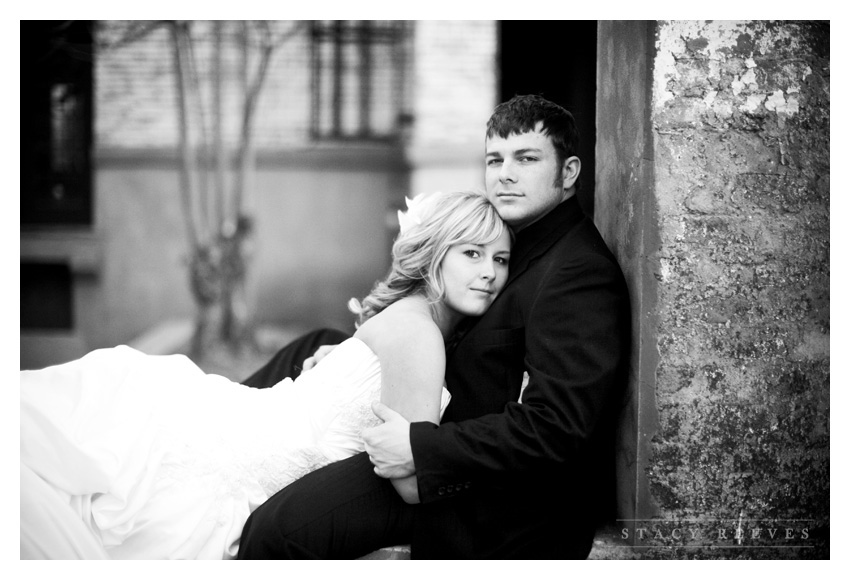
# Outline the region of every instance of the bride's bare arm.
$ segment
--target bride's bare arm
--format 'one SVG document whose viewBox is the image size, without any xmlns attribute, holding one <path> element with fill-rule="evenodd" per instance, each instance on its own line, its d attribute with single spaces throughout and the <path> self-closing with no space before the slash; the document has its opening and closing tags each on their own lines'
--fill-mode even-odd
<svg viewBox="0 0 850 580">
<path fill-rule="evenodd" d="M 382 377 L 381 402 L 401 415 L 410 422 L 427 421 L 439 424 L 440 406 L 445 369 L 445 348 L 441 334 L 430 318 L 415 312 L 385 312 L 391 316 L 369 320 L 378 324 L 368 326 L 364 324 L 355 336 L 360 336 L 374 351 L 380 360 Z M 391 480 L 396 490 L 407 503 L 419 503 L 416 475 Z"/>
</svg>

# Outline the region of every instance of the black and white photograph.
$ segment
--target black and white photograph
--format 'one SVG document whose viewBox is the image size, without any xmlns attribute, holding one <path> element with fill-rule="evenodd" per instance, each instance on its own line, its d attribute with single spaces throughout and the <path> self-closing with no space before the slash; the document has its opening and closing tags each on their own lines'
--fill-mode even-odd
<svg viewBox="0 0 850 580">
<path fill-rule="evenodd" d="M 20 556 L 22 560 L 831 560 L 830 369 L 830 20 L 498 20 L 444 19 L 372 20 L 20 20 L 20 407 Z"/>
</svg>

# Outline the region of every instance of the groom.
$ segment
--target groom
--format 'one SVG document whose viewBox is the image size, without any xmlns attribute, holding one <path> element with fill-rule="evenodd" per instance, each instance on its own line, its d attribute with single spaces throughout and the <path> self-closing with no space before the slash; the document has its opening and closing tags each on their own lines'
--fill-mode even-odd
<svg viewBox="0 0 850 580">
<path fill-rule="evenodd" d="M 487 313 L 471 321 L 447 354 L 446 383 L 453 397 L 439 426 L 428 422 L 410 423 L 381 404 L 375 407 L 384 424 L 364 431 L 367 452 L 314 471 L 273 496 L 247 520 L 238 558 L 355 558 L 385 546 L 411 542 L 413 558 L 585 558 L 589 553 L 597 521 L 612 501 L 614 425 L 625 380 L 629 347 L 629 299 L 621 270 L 591 220 L 584 216 L 575 198 L 581 166 L 576 151 L 578 135 L 571 113 L 539 96 L 519 96 L 498 106 L 486 126 L 486 194 L 516 234 L 507 285 Z M 338 342 L 346 336 L 318 332 L 285 349 L 247 382 L 253 386 L 268 386 L 287 375 L 322 342 Z M 405 505 L 386 478 L 416 475 L 421 505 Z M 524 371 L 530 375 L 527 387 L 521 392 Z"/>
</svg>

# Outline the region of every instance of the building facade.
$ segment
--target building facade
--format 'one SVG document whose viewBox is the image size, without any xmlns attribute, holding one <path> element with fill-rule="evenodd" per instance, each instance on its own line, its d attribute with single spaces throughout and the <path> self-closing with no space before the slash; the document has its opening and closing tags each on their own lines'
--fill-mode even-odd
<svg viewBox="0 0 850 580">
<path fill-rule="evenodd" d="M 268 22 L 273 49 L 257 104 L 244 213 L 254 221 L 248 248 L 248 305 L 255 320 L 263 324 L 352 329 L 353 319 L 345 305 L 351 297 L 362 297 L 387 270 L 396 209 L 404 206 L 403 198 L 427 191 L 481 187 L 483 176 L 480 154 L 484 124 L 496 101 L 496 22 L 313 22 Z M 21 331 L 21 368 L 31 368 L 74 358 L 96 348 L 127 342 L 160 323 L 195 316 L 187 269 L 189 246 L 180 191 L 180 124 L 172 32 L 168 26 L 109 21 L 91 23 L 92 110 L 90 220 L 75 224 L 22 222 L 21 257 L 25 295 L 37 296 L 39 266 L 62 270 L 66 314 L 59 322 L 36 322 Z M 221 33 L 221 133 L 228 160 L 223 180 L 229 184 L 235 177 L 234 151 L 239 143 L 243 89 L 257 75 L 259 32 L 251 30 L 246 40 L 244 23 L 224 22 Z M 191 22 L 191 32 L 200 96 L 189 110 L 204 110 L 206 131 L 210 132 L 213 95 L 211 65 L 215 48 L 213 23 Z"/>
</svg>

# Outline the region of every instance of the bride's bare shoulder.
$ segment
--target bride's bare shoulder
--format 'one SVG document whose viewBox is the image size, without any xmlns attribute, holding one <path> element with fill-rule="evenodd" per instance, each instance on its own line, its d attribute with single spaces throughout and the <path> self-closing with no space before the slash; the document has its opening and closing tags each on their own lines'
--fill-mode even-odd
<svg viewBox="0 0 850 580">
<path fill-rule="evenodd" d="M 354 336 L 360 339 L 376 351 L 404 344 L 419 343 L 423 348 L 432 344 L 442 349 L 442 337 L 438 328 L 432 319 L 428 305 L 424 298 L 416 297 L 407 297 L 391 305 L 362 324 Z"/>
</svg>

